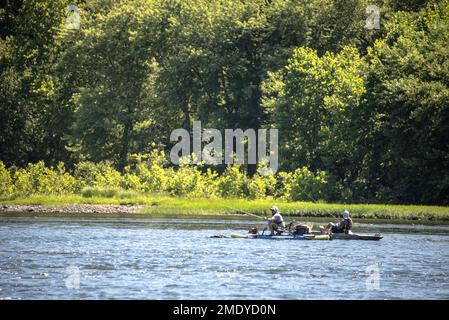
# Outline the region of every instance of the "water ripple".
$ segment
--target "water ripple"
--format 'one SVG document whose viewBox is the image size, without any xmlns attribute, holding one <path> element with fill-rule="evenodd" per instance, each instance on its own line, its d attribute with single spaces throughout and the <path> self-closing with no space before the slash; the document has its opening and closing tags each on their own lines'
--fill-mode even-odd
<svg viewBox="0 0 449 320">
<path fill-rule="evenodd" d="M 378 242 L 344 241 L 283 241 L 207 238 L 213 234 L 228 234 L 241 231 L 257 223 L 252 221 L 201 220 L 54 218 L 0 218 L 0 299 L 267 299 L 448 299 L 449 287 L 447 266 L 449 262 L 449 237 L 444 227 L 396 226 L 356 225 L 361 230 L 383 231 L 385 238 Z M 440 234 L 428 234 L 437 229 Z M 375 279 L 371 270 L 378 272 Z"/>
</svg>

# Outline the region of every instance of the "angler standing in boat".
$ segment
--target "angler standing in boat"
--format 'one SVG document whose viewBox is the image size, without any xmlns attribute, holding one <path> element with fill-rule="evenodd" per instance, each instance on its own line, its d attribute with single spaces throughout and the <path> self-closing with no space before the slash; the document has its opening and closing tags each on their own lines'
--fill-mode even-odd
<svg viewBox="0 0 449 320">
<path fill-rule="evenodd" d="M 348 211 L 346 209 L 342 214 L 342 221 L 336 225 L 335 224 L 331 222 L 325 227 L 320 227 L 320 231 L 328 233 L 329 231 L 332 233 L 344 233 L 346 234 L 351 233 L 351 229 L 353 225 L 353 222 Z"/>
<path fill-rule="evenodd" d="M 281 214 L 279 210 L 276 206 L 272 206 L 271 208 L 272 216 L 271 218 L 267 218 L 265 217 L 266 220 L 268 220 L 268 227 L 270 231 L 270 235 L 274 235 L 275 232 L 279 234 L 285 229 L 285 223 Z"/>
</svg>

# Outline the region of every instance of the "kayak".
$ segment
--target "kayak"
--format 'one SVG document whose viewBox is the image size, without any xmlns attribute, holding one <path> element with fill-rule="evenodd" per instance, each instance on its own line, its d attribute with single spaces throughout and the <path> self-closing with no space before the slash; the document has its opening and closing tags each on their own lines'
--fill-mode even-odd
<svg viewBox="0 0 449 320">
<path fill-rule="evenodd" d="M 235 234 L 231 234 L 231 238 L 236 238 L 257 239 L 261 239 L 282 240 L 330 240 L 330 236 L 326 234 L 321 235 L 309 234 L 301 236 L 285 235 L 276 235 L 270 236 L 272 235 L 252 234 L 241 234 L 233 233 Z"/>
<path fill-rule="evenodd" d="M 370 234 L 350 234 L 338 233 L 335 233 L 331 234 L 331 239 L 334 240 L 372 240 L 377 241 L 383 238 L 380 234 L 368 235 Z"/>
<path fill-rule="evenodd" d="M 327 234 L 317 233 L 305 234 L 301 236 L 285 235 L 276 235 L 250 234 L 243 234 L 233 233 L 230 238 L 260 239 L 285 240 L 368 240 L 377 241 L 383 238 L 380 234 L 376 234 L 372 235 L 368 234 L 351 234 L 337 233 Z"/>
</svg>

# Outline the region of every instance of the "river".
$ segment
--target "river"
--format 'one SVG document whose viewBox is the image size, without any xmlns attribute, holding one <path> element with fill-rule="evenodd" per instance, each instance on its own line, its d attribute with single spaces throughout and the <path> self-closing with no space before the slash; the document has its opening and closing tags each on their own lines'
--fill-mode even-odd
<svg viewBox="0 0 449 320">
<path fill-rule="evenodd" d="M 157 219 L 62 217 L 0 216 L 0 299 L 449 299 L 449 226 L 380 225 L 354 224 L 355 232 L 381 232 L 384 237 L 381 241 L 312 241 L 209 238 L 213 234 L 229 235 L 234 232 L 244 232 L 257 222 L 245 220 Z"/>
</svg>

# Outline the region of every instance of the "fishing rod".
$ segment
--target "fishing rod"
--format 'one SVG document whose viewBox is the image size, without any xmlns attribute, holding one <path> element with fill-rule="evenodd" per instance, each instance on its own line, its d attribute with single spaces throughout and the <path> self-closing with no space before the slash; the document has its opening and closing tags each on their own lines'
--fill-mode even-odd
<svg viewBox="0 0 449 320">
<path fill-rule="evenodd" d="M 265 219 L 267 217 L 262 217 L 258 215 L 248 212 L 234 208 L 226 206 L 226 208 L 239 212 L 249 215 L 259 218 L 263 218 Z M 290 230 L 291 226 L 297 221 L 292 221 L 290 222 L 285 224 L 285 229 L 284 231 L 290 234 L 293 232 Z M 313 224 L 309 224 L 311 223 L 305 225 L 309 226 L 311 230 L 313 228 Z M 266 228 L 262 231 L 265 232 Z"/>
<path fill-rule="evenodd" d="M 308 192 L 304 191 L 304 192 L 313 202 L 317 202 Z M 340 219 L 338 218 L 333 214 L 329 212 L 327 213 L 333 218 L 337 220 Z M 345 205 L 346 206 L 346 202 Z M 346 211 L 346 207 L 345 208 Z"/>
<path fill-rule="evenodd" d="M 259 218 L 265 218 L 258 215 L 250 213 L 245 211 L 230 207 L 226 206 L 226 208 L 239 212 L 249 215 Z"/>
</svg>

